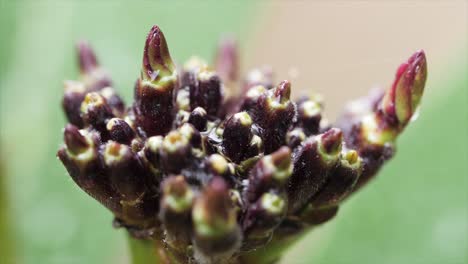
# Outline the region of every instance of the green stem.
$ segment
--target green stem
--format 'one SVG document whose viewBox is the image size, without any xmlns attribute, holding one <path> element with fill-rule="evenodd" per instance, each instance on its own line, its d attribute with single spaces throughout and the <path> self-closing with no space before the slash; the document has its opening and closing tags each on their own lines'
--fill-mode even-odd
<svg viewBox="0 0 468 264">
<path fill-rule="evenodd" d="M 168 263 L 164 248 L 160 245 L 154 241 L 150 240 L 142 240 L 133 238 L 131 235 L 128 235 L 128 239 L 131 261 L 132 264 L 155 264 Z"/>
</svg>

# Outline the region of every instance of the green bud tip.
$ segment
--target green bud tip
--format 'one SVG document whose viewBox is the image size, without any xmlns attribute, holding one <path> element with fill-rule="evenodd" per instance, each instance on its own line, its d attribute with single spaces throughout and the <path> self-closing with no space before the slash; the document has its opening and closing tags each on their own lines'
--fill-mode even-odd
<svg viewBox="0 0 468 264">
<path fill-rule="evenodd" d="M 250 116 L 247 112 L 238 112 L 240 113 L 236 113 L 233 117 L 233 119 L 237 120 L 244 126 L 251 126 L 253 122 Z"/>
<path fill-rule="evenodd" d="M 162 188 L 164 196 L 163 200 L 164 204 L 172 209 L 177 212 L 181 212 L 185 211 L 191 207 L 194 196 L 194 194 L 185 180 L 184 176 L 181 175 L 177 176 L 173 176 L 166 179 L 164 181 L 162 184 Z"/>
<path fill-rule="evenodd" d="M 193 217 L 196 231 L 198 235 L 209 237 L 215 237 L 222 236 L 235 229 L 236 223 L 236 213 L 232 203 L 229 190 L 224 180 L 219 177 L 215 177 L 203 191 L 203 192 L 197 199 L 194 205 L 193 212 Z"/>
<path fill-rule="evenodd" d="M 273 215 L 278 215 L 282 214 L 285 210 L 286 204 L 283 198 L 282 199 L 279 195 L 272 193 L 264 193 L 261 197 L 261 205 L 264 210 Z"/>
<path fill-rule="evenodd" d="M 342 157 L 341 163 L 345 166 L 353 168 L 357 168 L 361 167 L 362 161 L 357 151 L 353 150 L 349 150 L 345 152 Z"/>
<path fill-rule="evenodd" d="M 212 154 L 209 158 L 209 162 L 213 170 L 219 174 L 221 174 L 225 173 L 228 169 L 228 163 L 226 159 L 222 156 L 218 154 Z"/>
<path fill-rule="evenodd" d="M 309 100 L 301 104 L 300 109 L 302 112 L 304 116 L 309 117 L 317 116 L 321 111 L 321 107 L 319 103 L 315 101 L 311 100 Z"/>
</svg>

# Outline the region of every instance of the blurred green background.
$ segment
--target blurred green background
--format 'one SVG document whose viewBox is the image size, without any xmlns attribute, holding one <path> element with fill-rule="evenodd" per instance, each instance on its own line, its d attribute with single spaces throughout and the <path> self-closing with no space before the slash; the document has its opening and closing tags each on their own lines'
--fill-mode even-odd
<svg viewBox="0 0 468 264">
<path fill-rule="evenodd" d="M 210 60 L 219 37 L 225 32 L 231 32 L 238 36 L 245 65 L 263 64 L 271 61 L 255 61 L 257 50 L 260 54 L 264 47 L 284 51 L 273 42 L 264 45 L 260 36 L 265 32 L 275 32 L 274 21 L 282 15 L 275 7 L 279 1 L 150 1 L 0 1 L 0 68 L 0 182 L 4 184 L 0 194 L 0 220 L 3 215 L 12 221 L 9 227 L 0 221 L 0 263 L 127 263 L 125 235 L 122 230 L 114 230 L 111 225 L 112 215 L 75 186 L 54 154 L 62 140 L 61 130 L 65 122 L 60 106 L 64 79 L 72 79 L 78 76 L 73 45 L 78 39 L 87 38 L 93 45 L 102 64 L 111 72 L 118 91 L 130 102 L 133 84 L 138 75 L 144 41 L 147 32 L 154 23 L 160 25 L 168 40 L 172 56 L 180 63 L 194 53 Z M 398 155 L 385 168 L 376 180 L 342 206 L 336 220 L 313 231 L 287 254 L 283 263 L 468 263 L 468 84 L 465 34 L 456 46 L 431 45 L 438 66 L 431 67 L 431 53 L 427 50 L 429 61 L 428 89 L 419 118 L 398 141 Z M 284 38 L 289 34 L 300 34 L 304 21 L 290 21 L 290 30 L 277 36 Z M 402 53 L 397 56 L 386 57 L 385 67 L 393 68 L 410 53 Z M 322 91 L 326 98 L 339 98 L 343 96 L 339 88 L 326 87 Z M 364 71 L 347 67 L 350 78 Z M 331 104 L 331 114 L 339 110 L 341 104 Z M 278 79 L 288 78 L 289 74 L 277 72 Z M 293 49 L 301 43 L 291 41 L 288 48 Z M 314 27 L 327 27 L 326 20 Z M 391 80 L 392 72 L 382 72 Z M 348 91 L 360 83 L 350 83 Z M 295 50 L 301 55 L 309 50 Z M 392 42 L 385 47 L 391 51 Z M 329 8 L 340 9 L 338 4 Z M 313 83 L 306 87 L 314 88 Z"/>
</svg>

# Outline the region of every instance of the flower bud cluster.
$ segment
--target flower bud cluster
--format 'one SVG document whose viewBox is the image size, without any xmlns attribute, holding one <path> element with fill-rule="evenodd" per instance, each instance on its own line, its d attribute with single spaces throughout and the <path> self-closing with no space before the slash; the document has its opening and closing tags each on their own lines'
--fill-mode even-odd
<svg viewBox="0 0 468 264">
<path fill-rule="evenodd" d="M 77 185 L 115 214 L 115 225 L 125 227 L 134 237 L 163 241 L 172 258 L 182 263 L 221 263 L 266 246 L 271 240 L 280 241 L 307 228 L 327 221 L 335 215 L 342 201 L 376 174 L 379 168 L 392 156 L 396 137 L 408 123 L 418 106 L 422 93 L 426 76 L 426 63 L 423 51 L 416 52 L 398 71 L 395 82 L 387 93 L 363 99 L 347 109 L 338 123 L 331 126 L 322 120 L 323 102 L 318 96 L 291 99 L 291 83 L 285 80 L 275 84 L 271 70 L 262 68 L 252 70 L 243 81 L 239 77 L 236 43 L 230 39 L 221 43 L 217 56 L 214 69 L 201 59 L 194 57 L 180 68 L 173 62 L 164 36 L 159 27 L 154 26 L 147 36 L 140 77 L 135 83 L 135 102 L 127 107 L 113 88 L 109 76 L 100 66 L 93 51 L 86 42 L 78 44 L 78 55 L 81 74 L 81 81 L 66 81 L 63 108 L 69 123 L 64 130 L 64 145 L 58 150 L 58 156 Z"/>
</svg>

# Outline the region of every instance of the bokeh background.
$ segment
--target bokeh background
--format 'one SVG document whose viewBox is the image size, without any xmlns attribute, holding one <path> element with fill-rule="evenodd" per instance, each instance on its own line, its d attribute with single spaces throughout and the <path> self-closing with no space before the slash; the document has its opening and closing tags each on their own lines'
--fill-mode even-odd
<svg viewBox="0 0 468 264">
<path fill-rule="evenodd" d="M 415 263 L 468 263 L 468 120 L 467 1 L 312 1 L 300 0 L 214 1 L 162 1 L 60 0 L 29 1 L 0 0 L 0 263 L 128 263 L 124 230 L 114 230 L 111 225 L 112 215 L 75 186 L 54 154 L 62 140 L 61 130 L 65 122 L 60 106 L 64 79 L 74 79 L 78 76 L 73 45 L 79 39 L 88 39 L 94 46 L 102 63 L 111 72 L 118 90 L 129 103 L 132 99 L 132 86 L 138 75 L 145 36 L 152 25 L 157 23 L 164 30 L 173 57 L 180 63 L 194 53 L 211 60 L 219 36 L 226 32 L 234 33 L 240 41 L 243 71 L 255 65 L 269 64 L 275 68 L 277 80 L 292 79 L 294 94 L 319 92 L 325 96 L 328 118 L 334 120 L 346 100 L 364 95 L 373 86 L 387 86 L 391 81 L 397 66 L 415 50 L 424 48 L 428 57 L 429 75 L 419 119 L 407 129 L 398 141 L 398 155 L 384 169 L 377 179 L 343 206 L 335 220 L 311 232 L 291 249 L 282 263 Z"/>
</svg>

